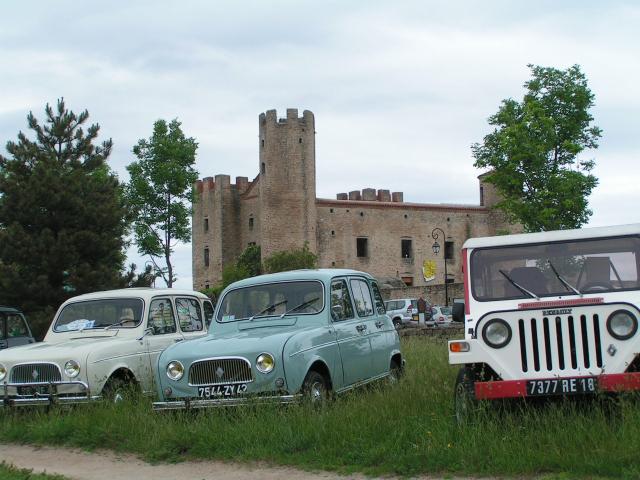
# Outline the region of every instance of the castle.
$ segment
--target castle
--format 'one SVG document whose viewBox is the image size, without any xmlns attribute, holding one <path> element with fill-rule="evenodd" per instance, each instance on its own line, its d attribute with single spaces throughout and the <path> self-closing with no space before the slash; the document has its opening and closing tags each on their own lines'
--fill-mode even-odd
<svg viewBox="0 0 640 480">
<path fill-rule="evenodd" d="M 510 227 L 499 213 L 491 209 L 498 199 L 494 188 L 479 177 L 480 203 L 476 205 L 423 204 L 404 202 L 403 193 L 371 188 L 337 194 L 335 199 L 316 198 L 315 153 L 315 122 L 313 113 L 305 110 L 300 118 L 297 109 L 287 109 L 286 118 L 278 118 L 275 109 L 259 115 L 259 150 L 258 175 L 250 182 L 247 177 L 237 177 L 232 185 L 229 175 L 218 175 L 197 181 L 192 223 L 193 281 L 195 289 L 210 288 L 220 282 L 224 267 L 233 263 L 249 244 L 260 245 L 263 260 L 275 252 L 301 248 L 306 242 L 311 251 L 317 254 L 320 268 L 351 268 L 368 272 L 377 277 L 394 277 L 410 287 L 445 283 L 443 262 L 447 262 L 448 282 L 461 282 L 461 246 L 468 237 L 493 235 Z M 432 233 L 435 227 L 442 229 L 446 237 L 436 239 L 442 248 L 437 254 Z"/>
</svg>

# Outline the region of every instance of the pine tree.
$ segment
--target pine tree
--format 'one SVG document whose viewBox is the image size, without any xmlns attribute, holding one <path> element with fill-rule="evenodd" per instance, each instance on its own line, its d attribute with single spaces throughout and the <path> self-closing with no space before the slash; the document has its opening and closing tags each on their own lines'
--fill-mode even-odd
<svg viewBox="0 0 640 480">
<path fill-rule="evenodd" d="M 31 112 L 27 117 L 29 129 L 35 133 L 35 139 L 30 139 L 21 131 L 17 142 L 9 141 L 6 146 L 9 156 L 0 156 L 0 304 L 17 305 L 29 314 L 53 311 L 63 301 L 73 295 L 117 286 L 123 266 L 126 226 L 126 211 L 121 185 L 106 163 L 112 147 L 111 139 L 95 145 L 100 128 L 96 123 L 84 130 L 82 126 L 90 116 L 86 110 L 78 115 L 67 109 L 61 98 L 55 110 L 47 103 L 45 123 L 41 125 Z M 47 325 L 35 325 L 37 329 Z"/>
</svg>

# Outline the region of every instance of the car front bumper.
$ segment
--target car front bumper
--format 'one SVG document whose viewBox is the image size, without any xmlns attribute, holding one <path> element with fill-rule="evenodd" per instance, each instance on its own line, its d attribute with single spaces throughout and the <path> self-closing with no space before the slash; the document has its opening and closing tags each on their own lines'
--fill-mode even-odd
<svg viewBox="0 0 640 480">
<path fill-rule="evenodd" d="M 475 382 L 475 397 L 479 400 L 485 400 L 532 397 L 527 390 L 527 385 L 530 380 L 509 380 L 502 381 Z M 640 372 L 632 372 L 634 373 L 604 374 L 593 377 L 571 377 L 574 378 L 594 378 L 597 382 L 597 388 L 596 393 L 616 393 L 628 391 L 636 391 L 640 390 Z M 536 381 L 560 382 L 568 380 L 561 377 L 542 379 Z M 562 395 L 563 393 L 554 395 Z"/>
<path fill-rule="evenodd" d="M 92 396 L 89 388 L 86 383 L 79 381 L 67 381 L 65 382 L 53 382 L 45 384 L 40 383 L 36 384 L 32 383 L 10 383 L 6 382 L 0 385 L 0 407 L 43 406 L 75 404 L 87 403 L 101 399 L 101 396 Z M 30 394 L 20 393 L 21 390 L 33 390 Z"/>
<path fill-rule="evenodd" d="M 247 405 L 272 404 L 286 404 L 299 403 L 302 399 L 302 394 L 296 394 L 294 395 L 254 396 L 225 398 L 202 399 L 198 398 L 186 398 L 182 400 L 174 400 L 154 402 L 153 407 L 154 411 L 171 410 L 196 409 L 210 408 L 229 407 Z"/>
</svg>

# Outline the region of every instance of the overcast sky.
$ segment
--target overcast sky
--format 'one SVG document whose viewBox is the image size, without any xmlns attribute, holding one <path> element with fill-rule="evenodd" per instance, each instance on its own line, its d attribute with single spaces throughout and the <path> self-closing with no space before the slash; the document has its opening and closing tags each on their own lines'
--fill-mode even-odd
<svg viewBox="0 0 640 480">
<path fill-rule="evenodd" d="M 124 182 L 128 179 L 125 166 L 135 159 L 130 150 L 139 138 L 149 138 L 154 120 L 179 118 L 186 134 L 198 140 L 197 168 L 201 177 L 223 174 L 253 178 L 258 172 L 258 114 L 274 107 L 282 117 L 288 107 L 314 111 L 316 122 L 317 195 L 335 199 L 335 193 L 369 187 L 403 191 L 406 202 L 478 204 L 477 172 L 469 148 L 490 131 L 486 119 L 497 110 L 503 98 L 521 99 L 530 63 L 563 69 L 579 63 L 595 95 L 594 122 L 604 130 L 599 149 L 583 155 L 596 160 L 595 175 L 601 180 L 590 199 L 592 226 L 640 222 L 639 127 L 640 109 L 640 3 L 632 1 L 409 1 L 397 2 L 359 1 L 188 1 L 76 2 L 61 0 L 4 2 L 0 19 L 0 149 L 25 128 L 29 110 L 42 120 L 45 105 L 64 97 L 68 107 L 77 112 L 88 108 L 91 122 L 100 123 L 102 138 L 112 138 L 115 146 L 109 163 Z M 191 246 L 186 244 L 176 251 L 178 286 L 191 288 Z M 132 248 L 130 260 L 144 264 Z"/>
</svg>

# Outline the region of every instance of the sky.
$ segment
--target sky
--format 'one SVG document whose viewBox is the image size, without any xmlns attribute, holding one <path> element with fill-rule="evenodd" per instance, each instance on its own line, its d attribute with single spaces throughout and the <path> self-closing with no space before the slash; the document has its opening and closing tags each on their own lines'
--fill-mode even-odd
<svg viewBox="0 0 640 480">
<path fill-rule="evenodd" d="M 4 144 L 27 129 L 26 118 L 30 111 L 42 120 L 45 106 L 63 96 L 68 108 L 77 112 L 88 109 L 91 122 L 101 125 L 101 139 L 113 138 L 114 147 L 109 163 L 123 182 L 129 180 L 125 166 L 136 159 L 131 151 L 138 139 L 150 137 L 155 120 L 178 118 L 186 135 L 199 142 L 196 167 L 202 177 L 224 174 L 253 178 L 258 172 L 258 114 L 273 108 L 283 117 L 287 107 L 315 112 L 317 196 L 334 199 L 336 193 L 371 187 L 404 192 L 405 202 L 478 204 L 477 170 L 469 147 L 491 131 L 487 120 L 507 97 L 521 99 L 533 64 L 563 69 L 578 63 L 595 95 L 594 123 L 604 131 L 598 149 L 583 153 L 582 158 L 595 159 L 599 184 L 590 197 L 591 216 L 589 227 L 639 222 L 640 144 L 640 3 L 633 1 L 425 1 L 176 1 L 50 2 L 29 0 L 3 3 L 0 30 L 0 151 L 5 155 Z M 191 288 L 191 245 L 179 245 L 174 255 L 179 287 Z M 142 267 L 145 261 L 131 247 L 127 258 Z"/>
</svg>

